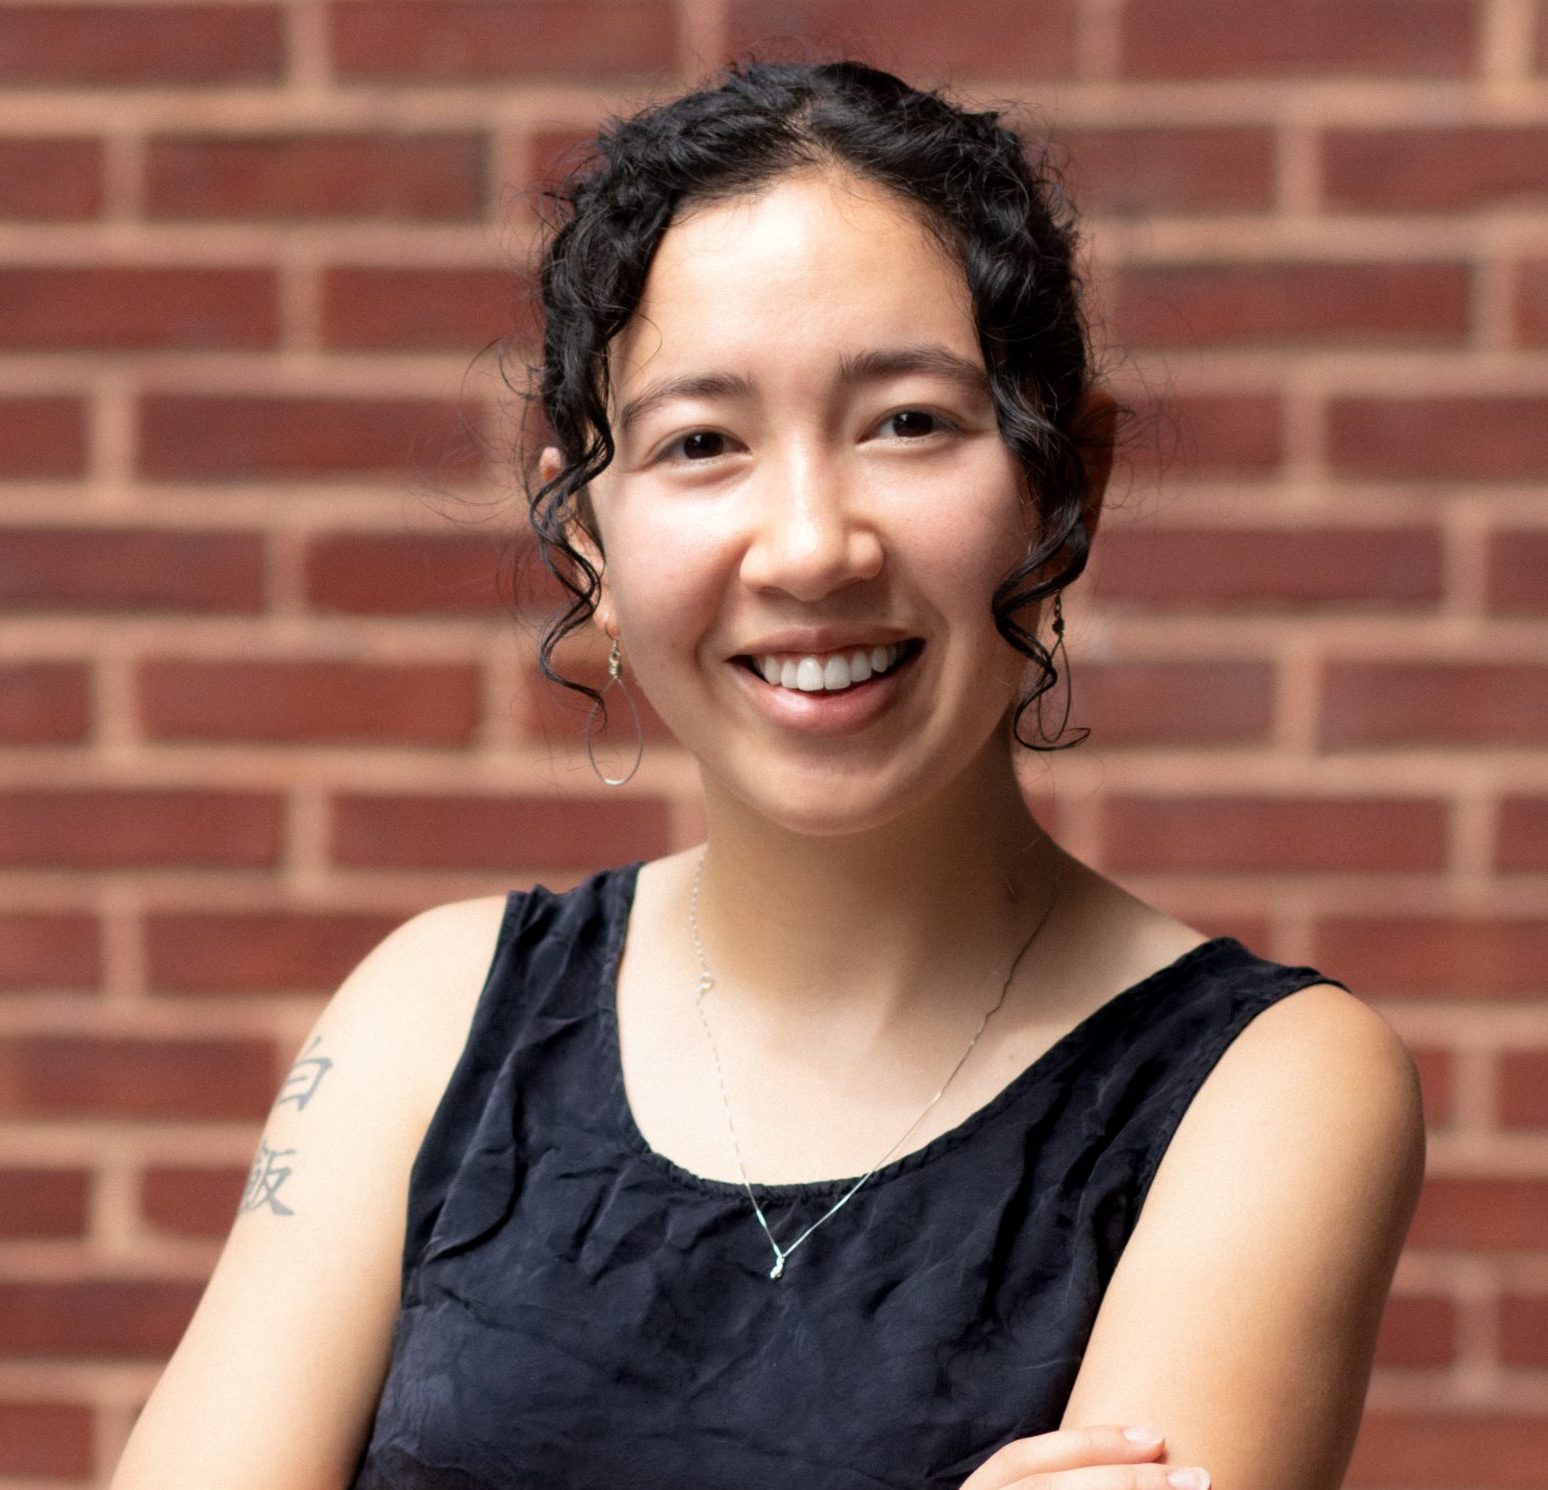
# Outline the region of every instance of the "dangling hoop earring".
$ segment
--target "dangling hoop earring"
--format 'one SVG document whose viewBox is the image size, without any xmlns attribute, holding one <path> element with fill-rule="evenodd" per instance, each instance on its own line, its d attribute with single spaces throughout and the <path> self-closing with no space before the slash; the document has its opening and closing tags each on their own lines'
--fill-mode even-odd
<svg viewBox="0 0 1548 1490">
<path fill-rule="evenodd" d="M 625 785 L 638 770 L 643 754 L 643 733 L 639 713 L 631 694 L 621 675 L 621 648 L 619 638 L 613 637 L 608 662 L 608 680 L 601 691 L 602 698 L 617 684 L 633 715 L 636 740 L 635 759 L 628 772 L 620 778 L 607 777 L 598 766 L 593 752 L 592 736 L 596 719 L 602 707 L 601 697 L 594 701 L 585 726 L 585 745 L 592 770 L 604 784 L 615 787 Z"/>
<path fill-rule="evenodd" d="M 1069 680 L 1069 660 L 1065 640 L 1065 621 L 1062 608 L 1062 591 L 1056 591 L 1053 598 L 1051 626 L 1056 640 L 1049 652 L 1049 664 L 1054 667 L 1054 677 L 1059 676 L 1054 658 L 1062 651 L 1064 655 L 1065 669 L 1065 689 L 1064 708 L 1059 728 L 1052 737 L 1055 741 L 1062 737 L 1068 725 L 1072 698 Z"/>
</svg>

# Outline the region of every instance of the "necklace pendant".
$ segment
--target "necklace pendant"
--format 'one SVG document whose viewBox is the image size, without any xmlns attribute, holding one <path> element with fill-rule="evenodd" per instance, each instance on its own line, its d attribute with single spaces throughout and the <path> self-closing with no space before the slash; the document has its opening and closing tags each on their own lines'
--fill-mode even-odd
<svg viewBox="0 0 1548 1490">
<path fill-rule="evenodd" d="M 783 1254 L 779 1254 L 776 1263 L 770 1271 L 769 1276 L 772 1280 L 781 1277 L 784 1268 L 785 1258 Z"/>
</svg>

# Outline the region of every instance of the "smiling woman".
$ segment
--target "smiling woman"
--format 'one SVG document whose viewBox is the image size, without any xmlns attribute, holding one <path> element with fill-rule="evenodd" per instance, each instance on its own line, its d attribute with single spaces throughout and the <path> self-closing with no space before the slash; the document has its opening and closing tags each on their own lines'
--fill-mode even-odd
<svg viewBox="0 0 1548 1490">
<path fill-rule="evenodd" d="M 1383 1304 L 1423 1173 L 1423 1129 L 1412 1060 L 1387 1023 L 1338 982 L 1198 931 L 1131 895 L 1058 845 L 1032 815 L 1016 771 L 1022 749 L 1065 748 L 1034 712 L 1058 673 L 1062 591 L 1080 577 L 1099 522 L 1119 410 L 1095 377 L 1073 263 L 1074 231 L 1050 178 L 1004 121 L 860 64 L 752 64 L 608 128 L 565 185 L 543 266 L 544 349 L 534 391 L 553 436 L 531 470 L 530 514 L 544 560 L 571 597 L 539 649 L 548 676 L 601 700 L 552 668 L 556 642 L 588 625 L 611 641 L 610 688 L 641 691 L 698 766 L 706 839 L 683 853 L 601 869 L 577 886 L 443 906 L 400 928 L 341 988 L 316 1033 L 352 1103 L 330 1131 L 321 1113 L 285 1214 L 239 1225 L 190 1333 L 140 1422 L 115 1486 L 249 1486 L 858 1490 L 1159 1490 L 1202 1468 L 1221 1490 L 1335 1490 L 1350 1455 Z M 242 1297 L 284 1272 L 264 1363 L 216 1374 Z M 264 1152 L 290 1155 L 311 1115 L 285 1114 Z"/>
</svg>

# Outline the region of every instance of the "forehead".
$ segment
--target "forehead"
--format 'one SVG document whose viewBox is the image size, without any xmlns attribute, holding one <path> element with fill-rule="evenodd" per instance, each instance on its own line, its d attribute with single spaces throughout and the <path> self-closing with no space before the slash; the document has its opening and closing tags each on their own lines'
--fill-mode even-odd
<svg viewBox="0 0 1548 1490">
<path fill-rule="evenodd" d="M 668 228 L 657 248 L 637 312 L 610 347 L 615 383 L 625 393 L 641 376 L 694 371 L 709 362 L 767 369 L 772 363 L 809 374 L 869 345 L 936 342 L 980 363 L 970 295 L 961 269 L 906 203 L 874 184 L 832 172 L 811 170 L 787 175 L 756 194 L 694 207 Z"/>
</svg>

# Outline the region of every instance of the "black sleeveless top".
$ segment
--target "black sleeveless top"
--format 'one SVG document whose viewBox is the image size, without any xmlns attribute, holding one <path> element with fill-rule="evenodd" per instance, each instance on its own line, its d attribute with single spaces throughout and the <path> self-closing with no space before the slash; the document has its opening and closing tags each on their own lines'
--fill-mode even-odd
<svg viewBox="0 0 1548 1490">
<path fill-rule="evenodd" d="M 622 1081 L 614 992 L 639 862 L 600 871 L 568 891 L 511 892 L 465 1047 L 411 1168 L 401 1297 L 385 1384 L 351 1490 L 924 1490 L 955 1486 L 1004 1442 L 1058 1427 L 1101 1300 L 1172 1133 L 1215 1061 L 1258 1011 L 1325 977 L 1311 967 L 1273 964 L 1225 936 L 1205 943 L 1108 1000 L 957 1127 L 882 1167 L 790 1256 L 781 1278 L 770 1279 L 773 1252 L 741 1184 L 697 1177 L 651 1149 L 633 1121 Z M 755 1187 L 774 1236 L 787 1246 L 859 1177 Z"/>
</svg>

